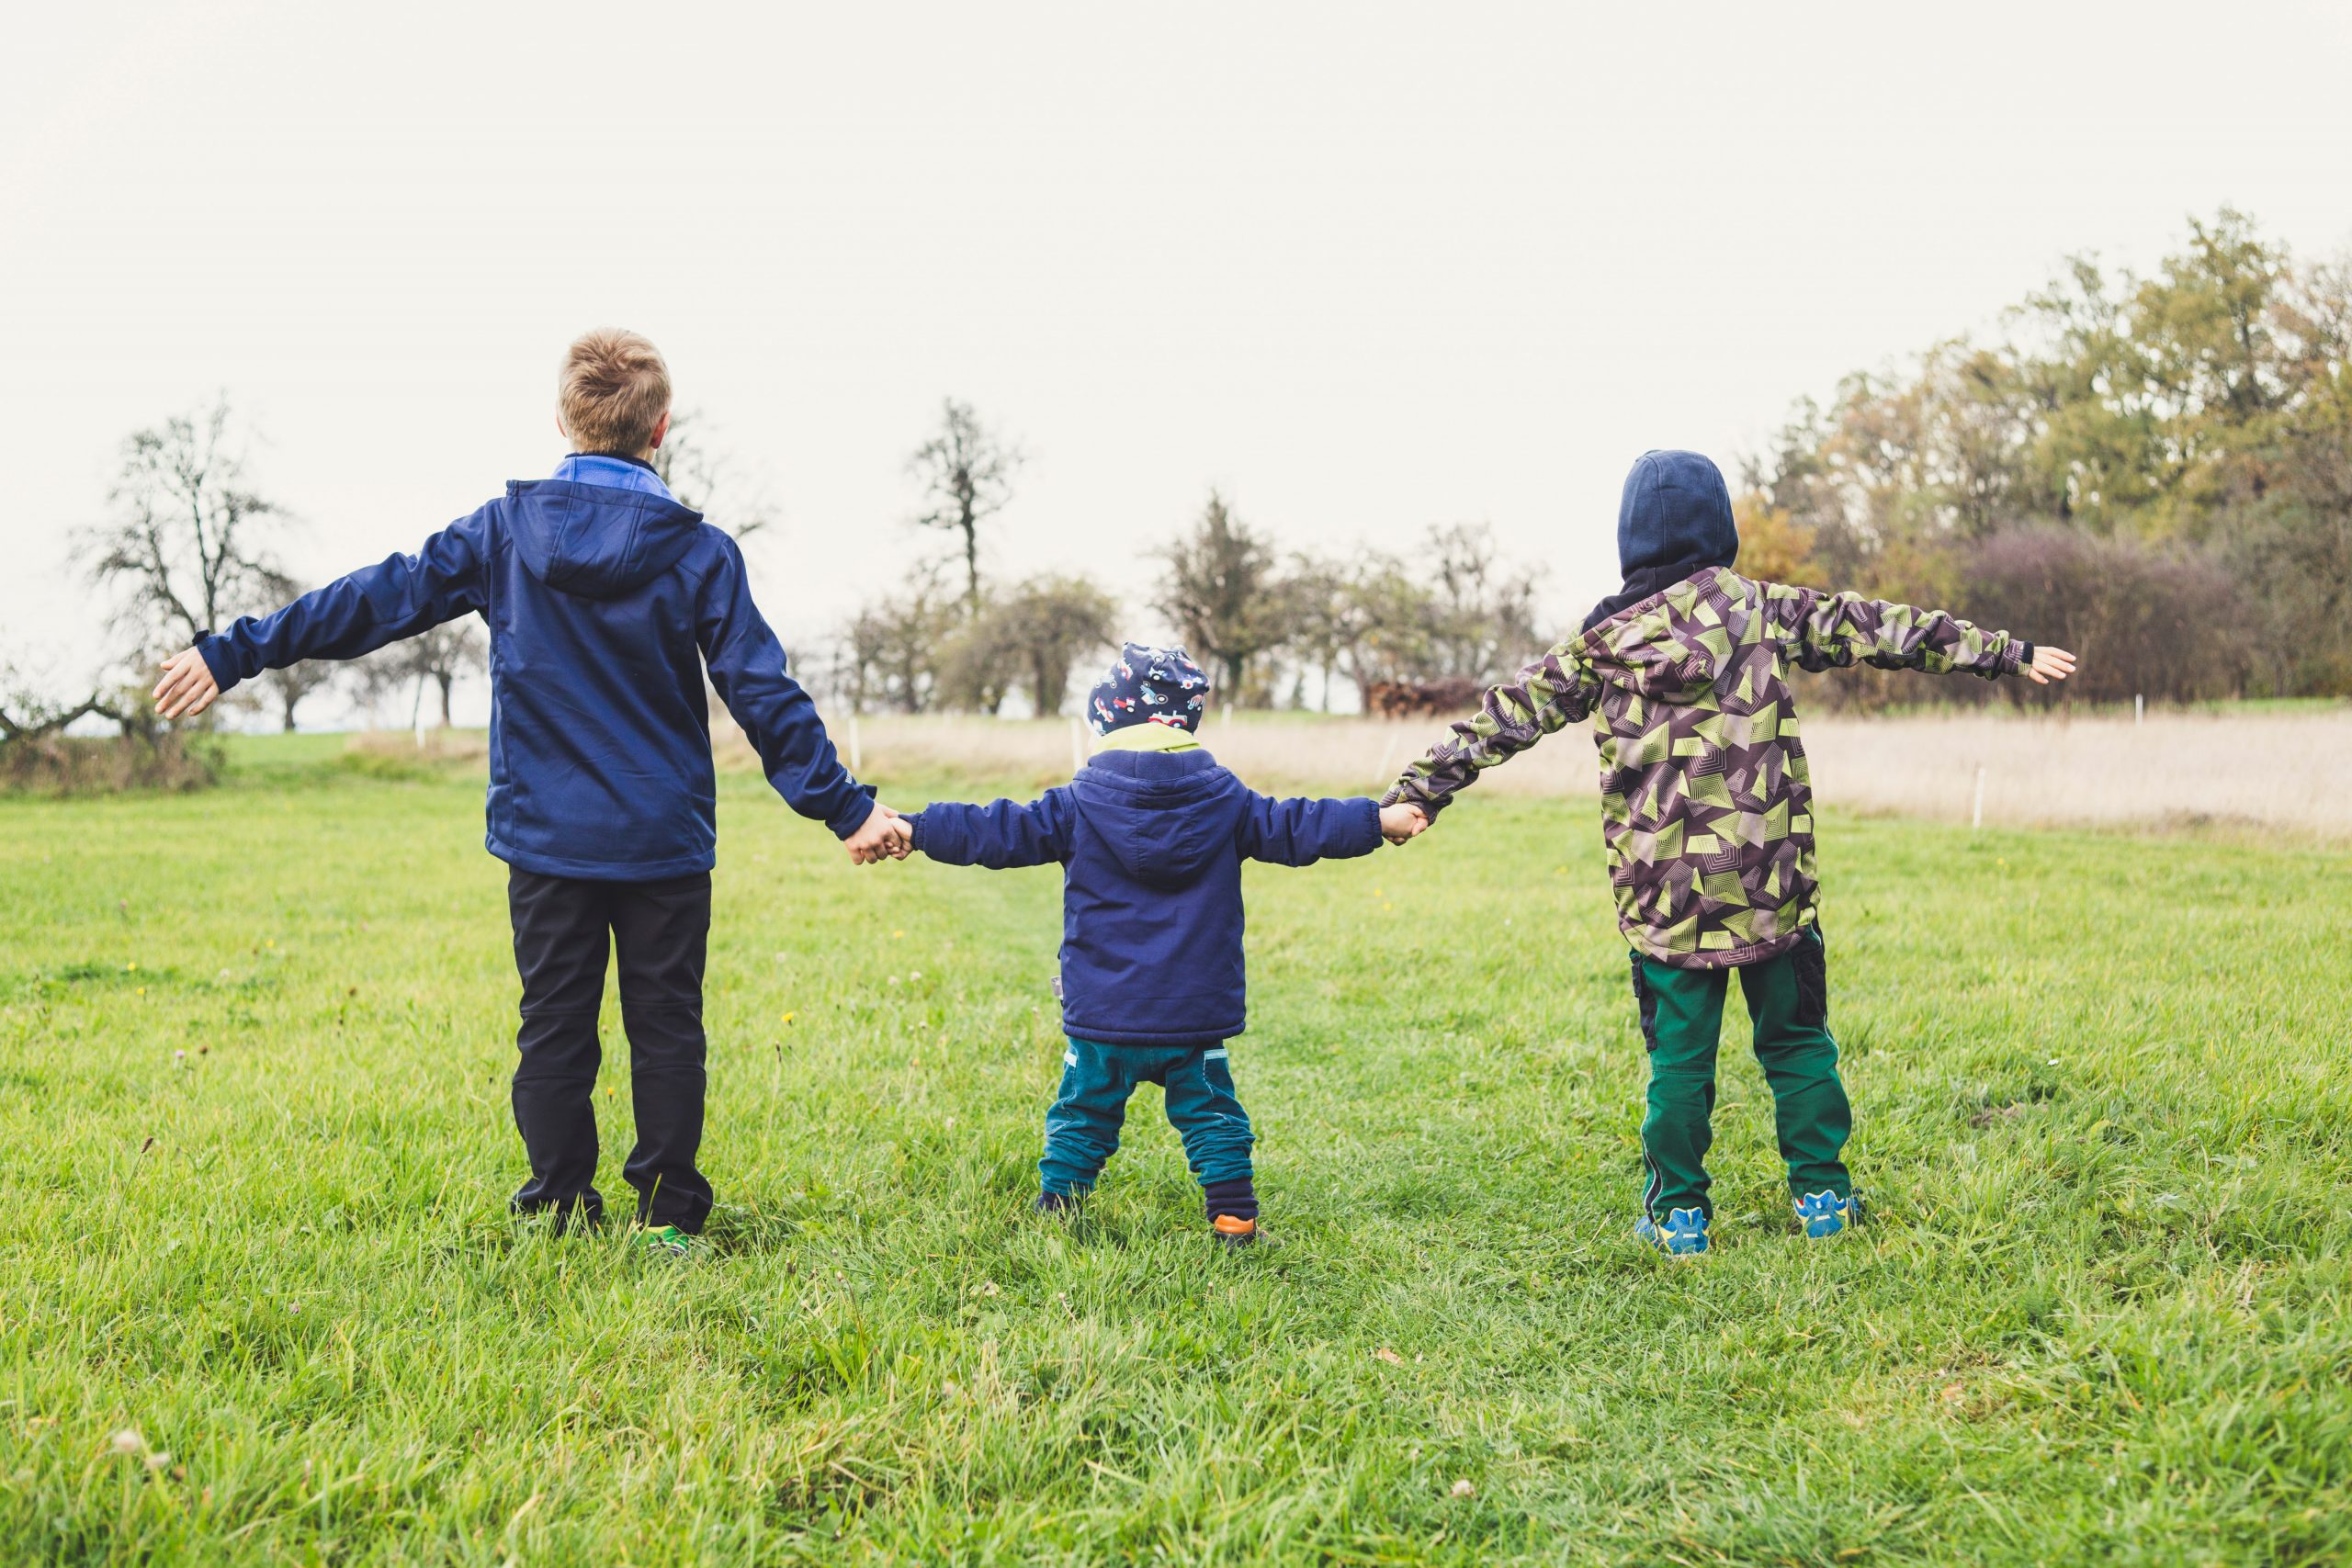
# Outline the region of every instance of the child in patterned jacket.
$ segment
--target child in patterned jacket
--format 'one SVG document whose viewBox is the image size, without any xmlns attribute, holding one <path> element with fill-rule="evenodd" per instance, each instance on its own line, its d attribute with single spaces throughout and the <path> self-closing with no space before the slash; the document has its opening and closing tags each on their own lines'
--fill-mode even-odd
<svg viewBox="0 0 2352 1568">
<path fill-rule="evenodd" d="M 1088 701 L 1099 750 L 1073 780 L 1033 803 L 935 804 L 902 820 L 913 850 L 944 863 L 1001 868 L 1060 862 L 1065 869 L 1065 927 L 1057 987 L 1067 1040 L 1059 1093 L 1047 1116 L 1036 1208 L 1051 1213 L 1080 1202 L 1117 1146 L 1128 1099 L 1142 1082 L 1158 1083 L 1203 1193 L 1213 1235 L 1232 1246 L 1258 1235 L 1251 1129 L 1230 1077 L 1227 1044 L 1246 1024 L 1241 862 L 1250 859 L 1294 866 L 1371 852 L 1385 837 L 1400 843 L 1426 824 L 1407 807 L 1382 811 L 1371 799 L 1275 799 L 1250 792 L 1193 739 L 1209 691 L 1205 676 L 1182 651 L 1130 644 Z"/>
<path fill-rule="evenodd" d="M 1589 715 L 1598 744 L 1604 846 L 1651 1072 L 1642 1136 L 1646 1178 L 1635 1234 L 1676 1256 L 1705 1252 L 1712 1213 L 1705 1168 L 1726 975 L 1737 971 L 1753 1021 L 1753 1045 L 1774 1097 L 1778 1137 L 1796 1214 L 1807 1236 L 1832 1235 L 1860 1218 L 1842 1152 L 1851 1118 L 1827 1024 L 1824 945 L 1817 918 L 1811 787 L 1787 670 L 1853 665 L 2061 681 L 2074 671 L 2073 655 L 1906 605 L 1748 580 L 1732 570 L 1739 546 L 1727 489 L 1714 463 L 1695 452 L 1651 451 L 1637 462 L 1624 486 L 1618 527 L 1623 589 L 1594 607 L 1580 632 L 1483 697 L 1481 710 L 1408 768 L 1382 801 L 1434 814 L 1484 771 Z"/>
</svg>

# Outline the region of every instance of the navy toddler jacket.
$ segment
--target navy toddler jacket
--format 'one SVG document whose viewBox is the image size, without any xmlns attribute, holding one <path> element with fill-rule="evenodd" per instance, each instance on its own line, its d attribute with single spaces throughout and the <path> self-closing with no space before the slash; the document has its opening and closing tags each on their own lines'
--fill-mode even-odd
<svg viewBox="0 0 2352 1568">
<path fill-rule="evenodd" d="M 911 817 L 914 848 L 935 861 L 1001 868 L 1061 862 L 1065 866 L 1065 932 L 1059 956 L 1064 1028 L 1072 1036 L 1117 1045 L 1210 1044 L 1240 1034 L 1247 1024 L 1241 864 L 1244 857 L 1293 866 L 1368 853 L 1381 843 L 1377 807 L 1371 799 L 1274 799 L 1253 793 L 1204 750 L 1107 752 L 1033 804 L 934 805 Z"/>
<path fill-rule="evenodd" d="M 490 626 L 492 698 L 486 843 L 492 855 L 530 873 L 593 880 L 651 880 L 710 871 L 716 859 L 715 790 L 703 670 L 757 750 L 768 779 L 796 810 L 848 837 L 865 821 L 872 795 L 842 768 L 810 699 L 786 671 L 785 652 L 750 597 L 741 550 L 732 539 L 662 493 L 554 479 L 510 483 L 505 494 L 432 536 L 414 556 L 396 556 L 335 581 L 261 619 L 245 618 L 198 646 L 220 687 L 311 658 L 347 660 L 473 612 Z"/>
</svg>

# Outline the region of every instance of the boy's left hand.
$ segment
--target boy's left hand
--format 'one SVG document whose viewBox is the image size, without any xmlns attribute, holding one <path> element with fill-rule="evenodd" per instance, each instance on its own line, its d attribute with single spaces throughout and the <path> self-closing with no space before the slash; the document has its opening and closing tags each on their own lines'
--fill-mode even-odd
<svg viewBox="0 0 2352 1568">
<path fill-rule="evenodd" d="M 167 660 L 162 670 L 162 676 L 153 693 L 158 715 L 166 719 L 193 716 L 205 711 L 220 694 L 209 666 L 197 649 L 191 647 Z"/>
<path fill-rule="evenodd" d="M 2077 661 L 2070 651 L 2037 644 L 2033 660 L 2025 669 L 2025 673 L 2038 685 L 2065 681 L 2075 671 Z"/>
<path fill-rule="evenodd" d="M 1390 846 L 1402 845 L 1427 829 L 1430 824 L 1428 817 L 1419 807 L 1404 802 L 1380 808 L 1379 817 L 1382 834 Z"/>
<path fill-rule="evenodd" d="M 897 812 L 877 801 L 864 824 L 843 842 L 853 863 L 861 865 L 874 863 L 885 858 L 903 860 L 911 851 L 912 829 Z"/>
</svg>

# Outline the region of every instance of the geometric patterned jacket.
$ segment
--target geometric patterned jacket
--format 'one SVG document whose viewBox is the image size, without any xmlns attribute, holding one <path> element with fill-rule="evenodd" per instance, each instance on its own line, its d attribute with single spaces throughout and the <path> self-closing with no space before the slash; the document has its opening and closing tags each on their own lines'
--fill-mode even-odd
<svg viewBox="0 0 2352 1568">
<path fill-rule="evenodd" d="M 1589 715 L 1598 745 L 1603 840 L 1621 928 L 1634 949 L 1668 966 L 1704 970 L 1757 963 L 1792 948 L 1817 918 L 1811 785 L 1787 671 L 1865 664 L 1937 673 L 2013 674 L 2032 657 L 2031 644 L 1939 613 L 1860 596 L 1749 581 L 1728 569 L 1710 568 L 1631 606 L 1559 646 L 1483 698 L 1481 709 L 1406 771 L 1381 804 L 1413 803 L 1433 815 L 1487 769 Z"/>
</svg>

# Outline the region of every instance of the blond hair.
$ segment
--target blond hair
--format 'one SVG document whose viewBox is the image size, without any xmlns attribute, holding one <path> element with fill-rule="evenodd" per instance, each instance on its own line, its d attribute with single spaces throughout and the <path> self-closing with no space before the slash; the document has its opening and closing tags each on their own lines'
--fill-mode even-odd
<svg viewBox="0 0 2352 1568">
<path fill-rule="evenodd" d="M 671 384 L 666 366 L 658 349 L 645 337 L 624 329 L 600 328 L 582 334 L 567 348 L 559 375 L 559 406 L 563 426 L 577 451 L 637 455 L 651 447 L 655 429 L 671 405 Z"/>
</svg>

